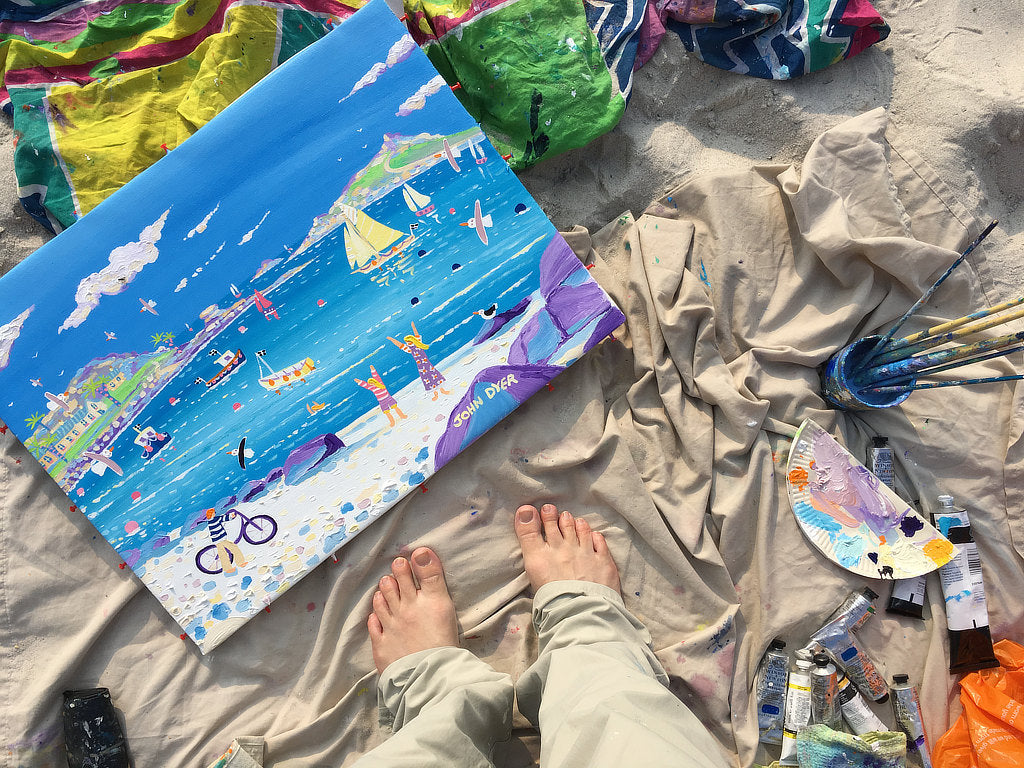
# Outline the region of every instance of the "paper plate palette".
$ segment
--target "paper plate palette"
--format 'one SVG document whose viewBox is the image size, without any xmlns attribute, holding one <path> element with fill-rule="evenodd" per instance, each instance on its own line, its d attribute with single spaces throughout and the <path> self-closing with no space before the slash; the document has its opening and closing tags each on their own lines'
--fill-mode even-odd
<svg viewBox="0 0 1024 768">
<path fill-rule="evenodd" d="M 957 553 L 954 546 L 816 423 L 808 419 L 803 422 L 794 439 L 787 468 L 787 486 L 792 507 L 803 533 L 831 560 L 846 569 L 866 577 L 901 579 L 925 574 L 947 563 Z"/>
</svg>

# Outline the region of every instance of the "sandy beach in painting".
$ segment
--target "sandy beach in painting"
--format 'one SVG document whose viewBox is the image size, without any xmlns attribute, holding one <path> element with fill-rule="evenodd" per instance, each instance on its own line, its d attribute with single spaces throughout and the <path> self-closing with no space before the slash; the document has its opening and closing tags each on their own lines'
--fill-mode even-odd
<svg viewBox="0 0 1024 768">
<path fill-rule="evenodd" d="M 452 411 L 473 382 L 464 373 L 507 363 L 510 345 L 542 304 L 536 301 L 533 308 L 507 327 L 503 333 L 479 345 L 463 349 L 438 364 L 449 393 L 434 400 L 417 379 L 393 394 L 406 418 L 390 426 L 385 415 L 376 406 L 336 435 L 346 444 L 332 458 L 333 466 L 325 466 L 307 479 L 291 486 L 282 480 L 266 494 L 253 501 L 237 503 L 234 508 L 247 518 L 270 514 L 278 524 L 276 535 L 265 544 L 253 545 L 242 539 L 239 544 L 248 562 L 231 575 L 202 573 L 196 566 L 196 553 L 212 544 L 204 525 L 172 531 L 173 549 L 134 566 L 136 572 L 176 620 L 201 644 L 214 644 L 290 588 L 298 578 L 330 556 L 350 538 L 378 518 L 407 493 L 416 492 L 434 470 L 433 448 L 446 430 Z M 240 520 L 226 523 L 230 536 L 237 537 Z M 579 349 L 564 349 L 563 358 L 579 354 Z"/>
</svg>

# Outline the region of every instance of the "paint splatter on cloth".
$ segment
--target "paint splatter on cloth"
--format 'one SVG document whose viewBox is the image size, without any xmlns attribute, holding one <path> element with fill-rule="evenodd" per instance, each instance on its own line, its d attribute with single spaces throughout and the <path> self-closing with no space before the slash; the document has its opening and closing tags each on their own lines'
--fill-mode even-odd
<svg viewBox="0 0 1024 768">
<path fill-rule="evenodd" d="M 820 70 L 858 53 L 887 37 L 890 29 L 868 0 L 837 0 L 827 3 L 804 0 L 768 0 L 753 5 L 739 0 L 656 0 L 658 16 L 667 29 L 679 35 L 686 48 L 707 63 L 722 69 L 765 79 L 786 80 Z"/>
<path fill-rule="evenodd" d="M 145 0 L 129 3 L 105 0 L 88 4 L 40 1 L 0 7 L 0 105 L 13 119 L 16 173 L 22 206 L 49 229 L 59 232 L 186 139 L 271 70 L 320 37 L 364 3 L 360 0 L 263 0 L 257 4 L 234 0 Z"/>
</svg>

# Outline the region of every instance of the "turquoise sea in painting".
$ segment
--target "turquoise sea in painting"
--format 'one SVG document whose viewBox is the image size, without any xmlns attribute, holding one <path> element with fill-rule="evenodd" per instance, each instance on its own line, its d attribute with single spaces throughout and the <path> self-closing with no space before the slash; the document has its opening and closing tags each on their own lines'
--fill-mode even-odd
<svg viewBox="0 0 1024 768">
<path fill-rule="evenodd" d="M 621 323 L 622 316 L 565 244 L 382 0 L 376 0 L 265 79 L 192 138 L 0 280 L 0 415 L 204 651 L 211 649 L 490 427 Z M 218 548 L 220 532 L 238 548 Z"/>
</svg>

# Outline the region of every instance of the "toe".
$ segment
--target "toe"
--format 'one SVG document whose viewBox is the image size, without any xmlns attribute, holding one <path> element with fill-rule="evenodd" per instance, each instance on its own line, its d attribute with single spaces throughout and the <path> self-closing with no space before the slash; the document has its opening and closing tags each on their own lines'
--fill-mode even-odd
<svg viewBox="0 0 1024 768">
<path fill-rule="evenodd" d="M 398 585 L 400 596 L 406 596 L 414 594 L 416 588 L 409 562 L 403 557 L 399 557 L 394 560 L 392 564 L 392 573 Z"/>
<path fill-rule="evenodd" d="M 376 642 L 379 641 L 383 634 L 383 627 L 378 617 L 375 613 L 371 613 L 368 618 L 367 623 L 367 628 L 372 642 Z"/>
<path fill-rule="evenodd" d="M 586 520 L 582 518 L 575 518 L 575 529 L 577 538 L 582 548 L 592 550 L 594 546 L 593 541 L 592 530 Z"/>
<path fill-rule="evenodd" d="M 549 544 L 557 544 L 562 538 L 558 523 L 559 517 L 557 509 L 554 505 L 546 504 L 542 506 L 540 513 L 545 538 Z"/>
<path fill-rule="evenodd" d="M 563 538 L 568 542 L 577 543 L 577 538 L 575 524 L 575 520 L 572 514 L 567 511 L 562 511 L 558 518 L 558 526 Z"/>
<path fill-rule="evenodd" d="M 538 546 L 543 543 L 543 537 L 541 531 L 541 519 L 537 509 L 530 505 L 523 505 L 517 510 L 514 525 L 516 533 L 524 550 Z"/>
<path fill-rule="evenodd" d="M 412 552 L 412 569 L 415 574 L 421 590 L 427 594 L 436 594 L 440 593 L 447 594 L 447 589 L 440 559 L 432 550 L 426 547 L 421 547 Z"/>
<path fill-rule="evenodd" d="M 393 576 L 388 575 L 381 578 L 379 585 L 379 589 L 389 609 L 392 613 L 396 611 L 400 598 L 400 592 L 398 583 Z"/>
<path fill-rule="evenodd" d="M 383 627 L 384 621 L 390 620 L 391 612 L 386 599 L 382 592 L 378 590 L 373 595 L 372 603 L 374 614 L 378 624 Z"/>
</svg>

